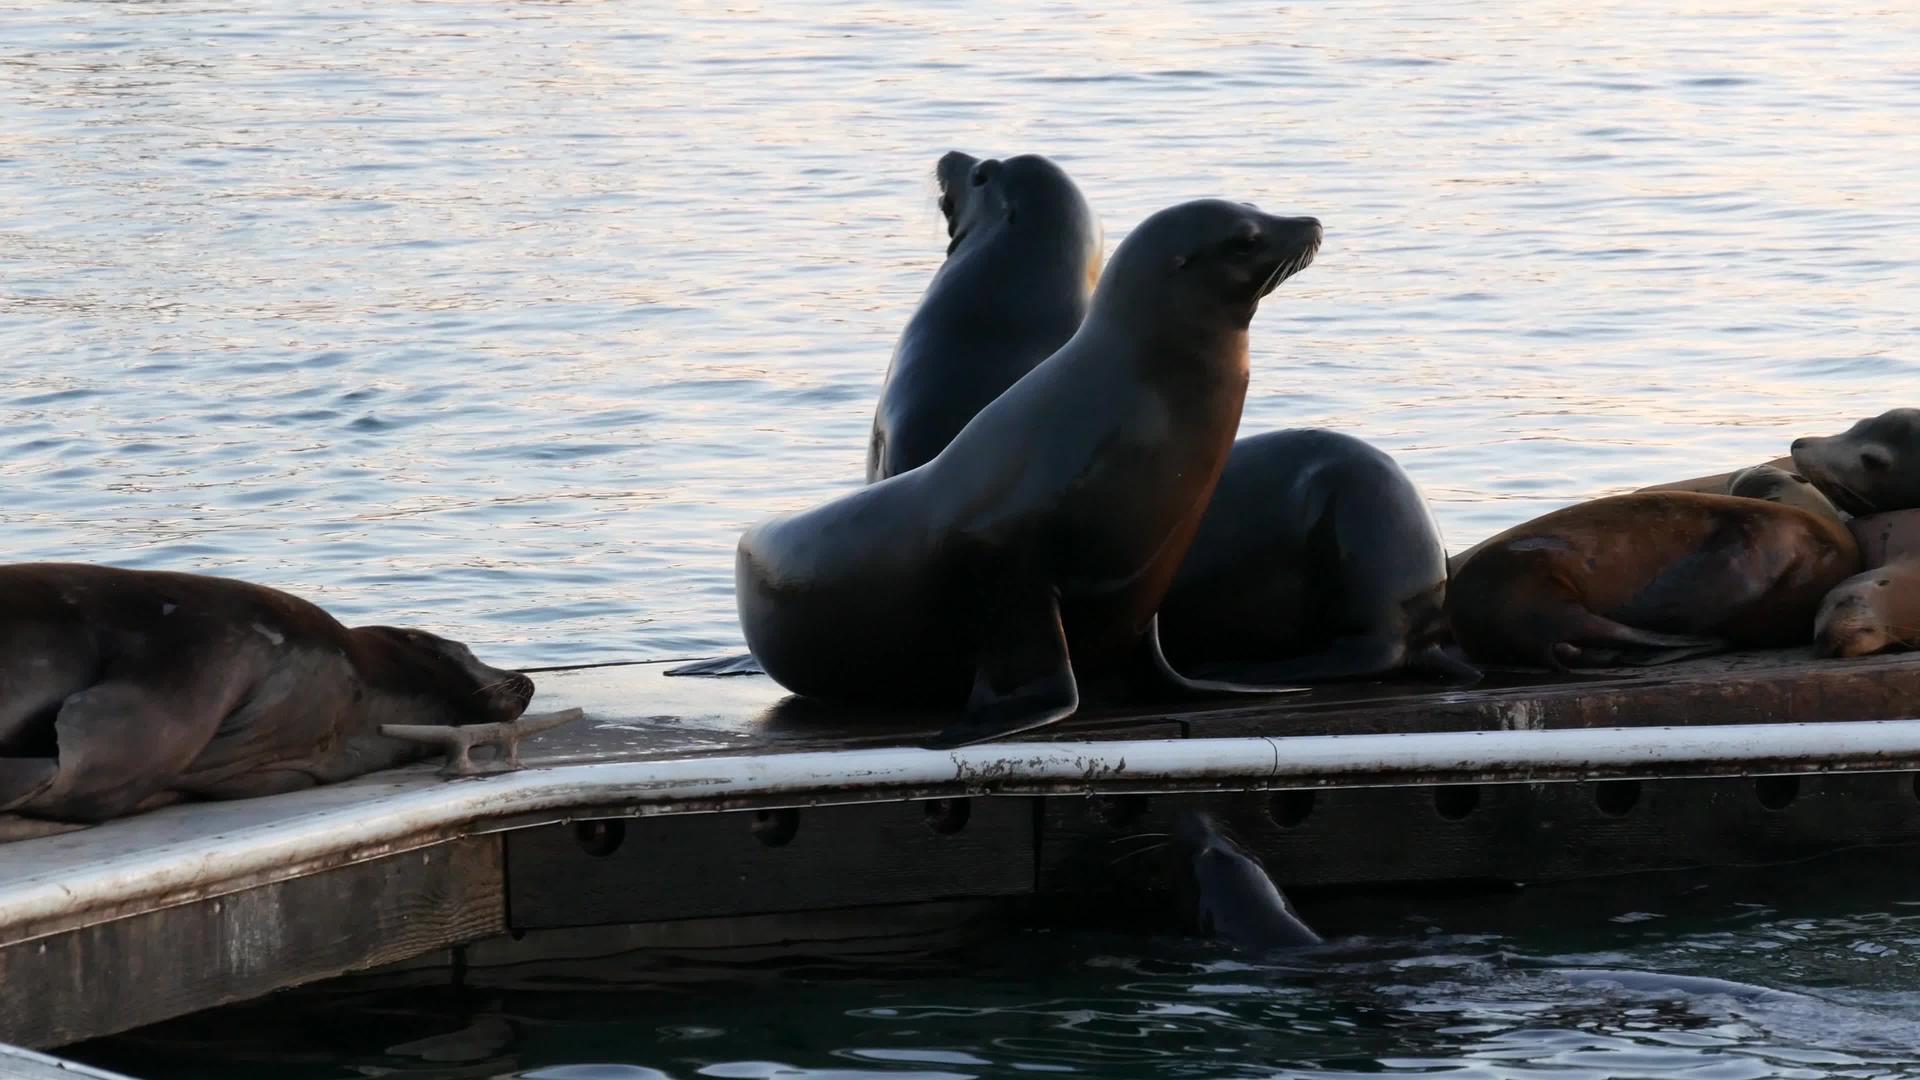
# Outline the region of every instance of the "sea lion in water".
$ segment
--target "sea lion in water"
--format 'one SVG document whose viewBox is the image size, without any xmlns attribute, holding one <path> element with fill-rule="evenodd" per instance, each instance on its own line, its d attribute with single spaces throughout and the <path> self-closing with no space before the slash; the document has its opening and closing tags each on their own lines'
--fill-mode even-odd
<svg viewBox="0 0 1920 1080">
<path fill-rule="evenodd" d="M 1815 644 L 1817 656 L 1847 658 L 1920 648 L 1920 559 L 1907 558 L 1850 577 L 1831 590 L 1824 599 L 1815 619 Z"/>
<path fill-rule="evenodd" d="M 1447 609 L 1455 633 L 1470 657 L 1481 661 L 1557 668 L 1618 662 L 1656 663 L 1738 646 L 1783 646 L 1807 641 L 1814 614 L 1827 591 L 1860 568 L 1858 547 L 1846 526 L 1832 518 L 1760 499 L 1681 492 L 1658 492 L 1611 496 L 1557 511 L 1494 536 L 1457 574 L 1449 586 Z"/>
<path fill-rule="evenodd" d="M 1839 436 L 1797 438 L 1791 445 L 1792 458 L 1798 472 L 1810 480 L 1842 510 L 1855 515 L 1920 508 L 1920 408 L 1898 408 L 1858 422 Z"/>
<path fill-rule="evenodd" d="M 377 626 L 348 629 L 311 603 L 270 588 L 222 578 L 76 564 L 0 565 L 0 594 L 7 597 L 0 633 L 0 811 L 77 823 L 105 820 L 172 797 L 239 798 L 295 790 L 417 760 L 424 747 L 378 733 L 381 723 L 447 725 L 512 720 L 526 708 L 534 689 L 527 676 L 482 665 L 463 645 L 425 632 Z"/>
<path fill-rule="evenodd" d="M 950 242 L 946 257 L 900 337 L 886 373 L 872 426 L 866 476 L 869 483 L 918 467 L 939 453 L 976 413 L 1064 344 L 1083 321 L 1100 268 L 1102 233 L 1088 202 L 1065 172 L 1043 156 L 1021 155 L 1003 160 L 981 160 L 957 151 L 943 155 L 935 169 Z"/>
<path fill-rule="evenodd" d="M 1457 677 L 1476 674 L 1440 650 L 1448 635 L 1444 612 L 1447 572 L 1445 548 L 1424 497 L 1390 456 L 1358 439 L 1322 429 L 1278 431 L 1237 440 L 1191 547 L 1160 610 L 1162 646 L 1175 668 L 1189 674 L 1261 682 L 1302 681 L 1374 677 L 1413 665 Z"/>
<path fill-rule="evenodd" d="M 741 538 L 736 557 L 736 600 L 749 649 L 772 678 L 797 694 L 850 701 L 965 706 L 966 714 L 940 741 L 973 741 L 1025 730 L 1071 715 L 1080 701 L 1080 677 L 1109 672 L 1147 689 L 1189 694 L 1234 688 L 1185 680 L 1167 667 L 1152 619 L 1194 534 L 1230 450 L 1248 382 L 1247 327 L 1262 297 L 1313 259 L 1322 235 L 1316 219 L 1275 217 L 1239 203 L 1203 199 L 1162 210 L 1141 223 L 1116 251 L 1095 293 L 1089 316 L 1067 344 L 982 410 L 934 460 L 819 507 L 756 525 Z"/>
<path fill-rule="evenodd" d="M 1225 836 L 1209 814 L 1187 810 L 1175 821 L 1170 847 L 1175 863 L 1171 876 L 1193 932 L 1253 951 L 1319 945 L 1323 939 L 1303 922 L 1257 860 Z"/>
</svg>

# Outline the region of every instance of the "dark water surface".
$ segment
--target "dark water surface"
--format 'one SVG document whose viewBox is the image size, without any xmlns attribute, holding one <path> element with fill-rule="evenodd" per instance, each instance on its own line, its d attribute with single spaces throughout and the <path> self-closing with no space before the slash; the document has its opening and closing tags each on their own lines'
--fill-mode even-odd
<svg viewBox="0 0 1920 1080">
<path fill-rule="evenodd" d="M 873 399 L 893 341 L 945 249 L 930 172 L 941 151 L 1051 153 L 1080 180 L 1114 243 L 1154 208 L 1218 193 L 1326 220 L 1321 260 L 1269 301 L 1254 328 L 1254 386 L 1243 430 L 1329 424 L 1389 447 L 1429 493 L 1454 548 L 1564 502 L 1776 455 L 1787 441 L 1920 396 L 1912 343 L 1920 316 L 1920 6 L 1532 2 L 1338 3 L 701 3 L 0 1 L 0 557 L 77 559 L 238 575 L 304 592 L 351 619 L 413 622 L 466 639 L 499 664 L 699 655 L 736 644 L 730 549 L 741 526 L 857 485 Z"/>
<path fill-rule="evenodd" d="M 1303 897 L 1302 912 L 1332 937 L 1324 948 L 1261 958 L 1173 937 L 1035 931 L 988 935 L 957 950 L 892 962 L 788 958 L 643 965 L 636 956 L 488 974 L 495 986 L 456 994 L 441 983 L 346 982 L 294 992 L 82 1049 L 82 1056 L 159 1078 L 342 1080 L 353 1077 L 730 1078 L 958 1080 L 1056 1075 L 1121 1080 L 1409 1075 L 1586 1080 L 1610 1078 L 1920 1077 L 1920 886 L 1907 851 L 1740 874 L 1648 875 L 1599 884 L 1435 897 Z"/>
</svg>

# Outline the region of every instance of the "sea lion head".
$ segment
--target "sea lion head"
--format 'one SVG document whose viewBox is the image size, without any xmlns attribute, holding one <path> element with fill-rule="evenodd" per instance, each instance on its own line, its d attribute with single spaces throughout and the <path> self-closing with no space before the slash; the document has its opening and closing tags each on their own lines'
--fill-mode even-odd
<svg viewBox="0 0 1920 1080">
<path fill-rule="evenodd" d="M 437 701 L 445 719 L 437 722 L 461 724 L 509 721 L 519 717 L 534 695 L 534 682 L 523 674 L 491 667 L 479 661 L 466 645 L 422 630 L 366 625 L 352 629 L 363 654 L 371 654 L 370 661 L 362 664 L 363 673 L 372 689 L 399 697 Z"/>
<path fill-rule="evenodd" d="M 1884 591 L 1892 587 L 1892 578 L 1884 572 L 1872 571 L 1835 587 L 1824 599 L 1815 619 L 1815 653 L 1821 658 L 1847 658 L 1873 655 L 1891 649 L 1897 642 L 1886 616 L 1877 602 Z"/>
<path fill-rule="evenodd" d="M 1834 520 L 1842 520 L 1842 513 L 1806 477 L 1768 465 L 1758 465 L 1735 474 L 1730 480 L 1727 493 L 1732 496 L 1759 499 L 1794 507 Z"/>
<path fill-rule="evenodd" d="M 1920 507 L 1920 409 L 1900 408 L 1860 421 L 1839 436 L 1797 438 L 1790 447 L 1796 470 L 1802 474 L 1845 511 L 1858 515 Z"/>
<path fill-rule="evenodd" d="M 1154 312 L 1157 318 L 1176 310 L 1192 321 L 1245 329 L 1262 298 L 1312 262 L 1324 236 L 1320 221 L 1311 217 L 1281 217 L 1264 213 L 1250 204 L 1205 198 L 1158 211 L 1139 224 L 1116 249 L 1102 278 L 1096 301 L 1109 315 L 1125 318 L 1128 311 Z"/>
<path fill-rule="evenodd" d="M 1102 236 L 1096 217 L 1086 199 L 1064 170 L 1042 155 L 1026 154 L 1003 159 L 980 159 L 955 150 L 944 155 L 934 169 L 940 191 L 939 206 L 947 225 L 950 257 L 972 241 L 975 247 L 994 235 L 1017 235 L 1024 221 L 1041 230 L 1068 229 L 1081 244 L 1092 277 L 1097 275 Z"/>
</svg>

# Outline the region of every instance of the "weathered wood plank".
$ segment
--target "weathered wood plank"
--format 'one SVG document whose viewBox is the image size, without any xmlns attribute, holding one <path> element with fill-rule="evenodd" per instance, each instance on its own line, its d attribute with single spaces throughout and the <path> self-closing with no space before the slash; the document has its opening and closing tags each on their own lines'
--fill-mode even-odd
<svg viewBox="0 0 1920 1080">
<path fill-rule="evenodd" d="M 584 822 L 519 831 L 506 837 L 506 858 L 510 921 L 515 930 L 841 908 L 912 901 L 1026 894 L 1034 885 L 1034 804 L 1025 798 L 979 798 L 928 802 Z"/>
<path fill-rule="evenodd" d="M 482 836 L 155 911 L 0 948 L 0 1040 L 40 1049 L 111 1033 L 322 978 L 391 962 L 505 930 L 500 839 Z"/>
</svg>

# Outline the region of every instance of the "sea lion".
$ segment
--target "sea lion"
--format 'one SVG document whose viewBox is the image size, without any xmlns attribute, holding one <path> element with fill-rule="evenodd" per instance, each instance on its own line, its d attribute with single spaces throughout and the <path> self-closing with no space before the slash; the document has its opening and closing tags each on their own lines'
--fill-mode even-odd
<svg viewBox="0 0 1920 1080">
<path fill-rule="evenodd" d="M 1643 492 L 1664 491 L 1688 491 L 1717 494 L 1726 493 L 1731 482 L 1746 470 L 1742 469 L 1683 480 L 1642 487 L 1635 490 Z M 1791 457 L 1781 457 L 1761 464 L 1787 471 L 1794 469 Z"/>
<path fill-rule="evenodd" d="M 348 629 L 311 603 L 267 587 L 222 578 L 76 564 L 0 565 L 0 643 L 0 811 L 64 821 L 97 822 L 175 797 L 238 798 L 298 789 L 416 760 L 426 752 L 420 744 L 380 735 L 382 723 L 453 725 L 513 720 L 534 694 L 531 679 L 480 663 L 464 645 L 422 631 L 375 626 Z"/>
<path fill-rule="evenodd" d="M 1920 408 L 1898 408 L 1858 422 L 1839 436 L 1797 438 L 1791 445 L 1792 459 L 1797 469 L 1844 511 L 1856 515 L 1920 508 Z"/>
<path fill-rule="evenodd" d="M 1842 522 L 1790 506 L 1750 498 L 1683 492 L 1657 492 L 1607 497 L 1554 512 L 1496 535 L 1460 570 L 1448 587 L 1447 608 L 1455 634 L 1472 659 L 1561 669 L 1617 662 L 1656 663 L 1738 646 L 1783 646 L 1807 641 L 1812 618 L 1826 592 L 1860 568 L 1857 544 Z"/>
<path fill-rule="evenodd" d="M 1277 888 L 1257 859 L 1243 850 L 1222 832 L 1209 814 L 1187 810 L 1175 820 L 1170 848 L 1175 862 L 1171 876 L 1192 932 L 1250 950 L 1266 950 L 1322 944 L 1322 938 L 1301 920 L 1283 893 Z"/>
<path fill-rule="evenodd" d="M 770 677 L 797 694 L 845 701 L 965 706 L 966 714 L 939 741 L 951 744 L 1023 731 L 1070 715 L 1080 703 L 1080 675 L 1114 672 L 1138 690 L 1189 694 L 1235 689 L 1187 680 L 1170 669 L 1159 649 L 1153 616 L 1182 560 L 1230 450 L 1247 387 L 1247 327 L 1261 299 L 1314 258 L 1323 232 L 1316 219 L 1269 216 L 1245 204 L 1203 199 L 1162 210 L 1141 223 L 1121 244 L 1098 285 L 1088 317 L 1066 345 L 987 406 L 931 461 L 817 508 L 755 525 L 738 542 L 735 595 L 748 647 Z"/>
<path fill-rule="evenodd" d="M 1258 682 L 1309 681 L 1374 677 L 1412 666 L 1456 676 L 1475 674 L 1441 651 L 1449 635 L 1445 620 L 1446 556 L 1436 524 L 1421 493 L 1390 456 L 1358 439 L 1326 430 L 1304 429 L 1261 434 L 1237 440 L 1196 535 L 1160 610 L 1160 637 L 1172 666 L 1188 674 Z"/>
<path fill-rule="evenodd" d="M 1907 558 L 1850 577 L 1831 590 L 1821 604 L 1815 619 L 1815 649 L 1819 657 L 1849 658 L 1920 648 L 1920 558 Z"/>
<path fill-rule="evenodd" d="M 935 168 L 950 242 L 945 259 L 899 339 L 885 375 L 870 438 L 866 480 L 873 482 L 920 466 L 940 452 L 975 414 L 1070 339 L 1085 315 L 1100 268 L 1103 235 L 1090 206 L 1067 174 L 1047 158 L 1028 154 L 1000 160 L 980 160 L 954 150 L 942 157 Z"/>
<path fill-rule="evenodd" d="M 1734 474 L 1729 480 L 1726 493 L 1734 497 L 1753 498 L 1799 508 L 1823 517 L 1842 521 L 1845 517 L 1834 504 L 1803 476 L 1771 465 L 1758 465 Z"/>
</svg>

